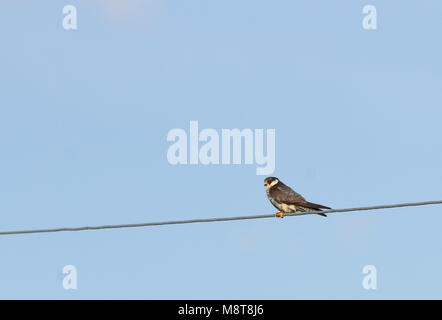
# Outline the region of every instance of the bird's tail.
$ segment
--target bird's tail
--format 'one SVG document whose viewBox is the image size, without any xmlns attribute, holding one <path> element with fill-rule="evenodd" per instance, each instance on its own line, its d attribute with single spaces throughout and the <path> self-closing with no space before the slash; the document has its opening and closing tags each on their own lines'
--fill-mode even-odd
<svg viewBox="0 0 442 320">
<path fill-rule="evenodd" d="M 332 208 L 325 206 L 309 202 L 307 202 L 307 206 L 313 210 L 318 212 L 314 212 L 324 217 L 327 217 L 327 215 L 321 212 L 320 211 L 324 209 L 327 210 Z"/>
</svg>

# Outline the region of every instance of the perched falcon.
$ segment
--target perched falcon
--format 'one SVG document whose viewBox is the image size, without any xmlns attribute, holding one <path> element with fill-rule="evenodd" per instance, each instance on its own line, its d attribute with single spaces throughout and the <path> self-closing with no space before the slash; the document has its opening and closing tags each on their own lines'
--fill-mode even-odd
<svg viewBox="0 0 442 320">
<path fill-rule="evenodd" d="M 264 184 L 266 188 L 266 193 L 271 203 L 280 211 L 275 214 L 276 217 L 284 218 L 284 213 L 307 212 L 317 212 L 317 214 L 326 217 L 324 213 L 318 212 L 322 209 L 331 209 L 331 208 L 321 205 L 313 203 L 307 202 L 305 198 L 280 181 L 277 177 L 269 177 L 264 180 Z"/>
</svg>

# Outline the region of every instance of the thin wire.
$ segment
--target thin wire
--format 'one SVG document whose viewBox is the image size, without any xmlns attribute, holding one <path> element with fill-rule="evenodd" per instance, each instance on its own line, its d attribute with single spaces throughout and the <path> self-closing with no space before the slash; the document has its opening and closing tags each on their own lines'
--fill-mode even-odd
<svg viewBox="0 0 442 320">
<path fill-rule="evenodd" d="M 268 218 L 274 218 L 275 214 L 270 214 L 266 215 L 243 216 L 233 217 L 215 218 L 201 219 L 181 220 L 171 221 L 155 222 L 132 224 L 108 225 L 96 226 L 74 227 L 67 227 L 50 229 L 21 230 L 0 232 L 0 236 L 5 235 L 30 234 L 37 233 L 65 232 L 68 231 L 80 231 L 93 230 L 110 229 L 129 228 L 142 227 L 166 225 L 195 223 L 227 221 L 244 220 Z M 440 201 L 431 201 L 385 205 L 362 207 L 339 209 L 333 209 L 320 211 L 325 214 L 344 212 L 374 210 L 394 208 L 418 206 L 438 204 L 442 204 L 442 200 Z M 295 213 L 285 213 L 285 216 L 298 216 L 310 214 L 315 214 L 315 212 L 297 212 Z"/>
</svg>

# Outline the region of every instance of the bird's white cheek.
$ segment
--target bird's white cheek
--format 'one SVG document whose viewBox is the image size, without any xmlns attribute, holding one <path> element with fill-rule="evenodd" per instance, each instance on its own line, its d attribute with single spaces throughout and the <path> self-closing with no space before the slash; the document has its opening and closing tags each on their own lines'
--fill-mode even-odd
<svg viewBox="0 0 442 320">
<path fill-rule="evenodd" d="M 270 185 L 268 185 L 269 188 L 274 186 L 275 185 L 279 182 L 279 180 L 275 180 L 271 182 Z"/>
</svg>

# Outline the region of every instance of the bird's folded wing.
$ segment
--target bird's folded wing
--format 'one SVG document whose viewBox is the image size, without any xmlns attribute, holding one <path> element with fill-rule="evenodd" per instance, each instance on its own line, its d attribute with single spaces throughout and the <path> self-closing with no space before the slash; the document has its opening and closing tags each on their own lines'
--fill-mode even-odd
<svg viewBox="0 0 442 320">
<path fill-rule="evenodd" d="M 330 207 L 324 206 L 322 205 L 309 202 L 301 202 L 297 201 L 295 202 L 291 202 L 287 204 L 292 204 L 296 206 L 300 206 L 312 209 L 319 209 L 317 210 L 324 209 L 331 209 Z"/>
</svg>

